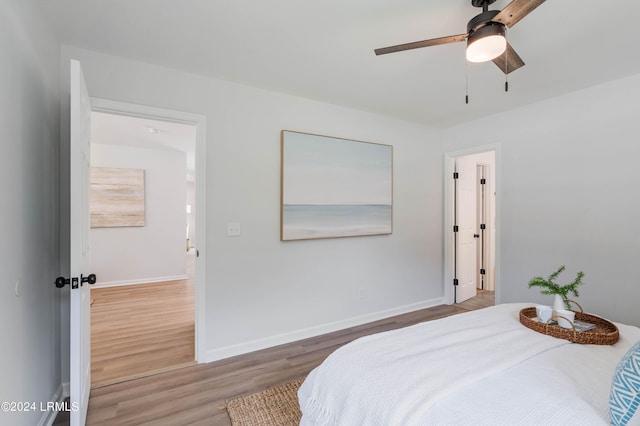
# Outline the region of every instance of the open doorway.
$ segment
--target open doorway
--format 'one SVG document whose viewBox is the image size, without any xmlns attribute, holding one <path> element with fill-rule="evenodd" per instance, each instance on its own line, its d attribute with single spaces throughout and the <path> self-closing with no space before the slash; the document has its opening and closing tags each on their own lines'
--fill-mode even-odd
<svg viewBox="0 0 640 426">
<path fill-rule="evenodd" d="M 112 214 L 113 205 L 124 216 L 131 215 L 130 198 L 137 198 L 137 210 L 142 209 L 142 220 L 131 226 L 97 224 L 91 228 L 92 268 L 100 271 L 101 280 L 92 290 L 91 325 L 92 343 L 92 387 L 98 387 L 177 368 L 195 363 L 197 358 L 197 308 L 199 273 L 196 260 L 198 239 L 197 218 L 201 201 L 197 196 L 196 148 L 198 127 L 196 123 L 132 113 L 125 106 L 124 110 L 93 110 L 92 115 L 92 129 L 91 164 L 96 176 L 92 183 L 92 189 L 99 201 L 92 200 L 99 211 Z M 134 172 L 141 176 L 142 186 L 131 192 L 126 180 L 121 177 L 123 172 L 130 175 Z"/>
<path fill-rule="evenodd" d="M 445 232 L 445 299 L 449 303 L 466 303 L 474 307 L 495 305 L 496 279 L 496 269 L 497 225 L 496 218 L 497 206 L 496 202 L 497 172 L 497 148 L 491 148 L 446 154 L 445 166 Z"/>
</svg>

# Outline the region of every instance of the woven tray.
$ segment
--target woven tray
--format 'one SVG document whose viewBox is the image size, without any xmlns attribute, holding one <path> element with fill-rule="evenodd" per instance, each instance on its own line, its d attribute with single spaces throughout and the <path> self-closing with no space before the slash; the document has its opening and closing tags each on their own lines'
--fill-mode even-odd
<svg viewBox="0 0 640 426">
<path fill-rule="evenodd" d="M 525 326 L 537 332 L 577 343 L 603 345 L 611 345 L 617 342 L 619 338 L 619 330 L 613 323 L 600 317 L 582 312 L 575 312 L 575 320 L 591 323 L 595 325 L 595 329 L 580 332 L 573 329 L 566 329 L 554 324 L 550 324 L 551 321 L 558 318 L 557 316 L 551 317 L 547 323 L 542 323 L 536 320 L 537 316 L 535 307 L 531 307 L 522 309 L 519 314 L 520 322 Z"/>
</svg>

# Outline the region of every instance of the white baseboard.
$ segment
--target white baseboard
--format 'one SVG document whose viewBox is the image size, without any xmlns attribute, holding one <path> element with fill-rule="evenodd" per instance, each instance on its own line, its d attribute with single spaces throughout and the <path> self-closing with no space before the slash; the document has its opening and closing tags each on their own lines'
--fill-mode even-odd
<svg viewBox="0 0 640 426">
<path fill-rule="evenodd" d="M 51 426 L 54 422 L 58 413 L 57 411 L 52 410 L 50 411 L 48 410 L 43 412 L 42 416 L 36 426 Z M 58 388 L 54 394 L 51 398 L 50 401 L 58 404 L 62 403 L 65 397 L 64 388 L 64 384 L 60 384 Z M 68 388 L 68 382 L 67 384 L 67 390 Z"/>
<path fill-rule="evenodd" d="M 206 352 L 206 358 L 203 362 L 211 362 L 288 343 L 348 328 L 411 312 L 436 306 L 443 304 L 443 298 L 437 298 L 412 304 L 389 309 L 343 320 L 281 334 L 211 350 Z"/>
<path fill-rule="evenodd" d="M 93 288 L 112 287 L 129 285 L 144 284 L 159 282 L 170 281 L 183 280 L 188 279 L 188 275 L 181 275 L 177 276 L 159 277 L 128 280 L 115 281 L 105 282 L 98 282 L 91 287 Z"/>
</svg>

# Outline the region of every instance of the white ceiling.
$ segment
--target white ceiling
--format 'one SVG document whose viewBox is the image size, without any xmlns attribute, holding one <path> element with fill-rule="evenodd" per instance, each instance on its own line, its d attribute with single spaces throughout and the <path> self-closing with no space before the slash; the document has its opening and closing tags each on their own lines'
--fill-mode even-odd
<svg viewBox="0 0 640 426">
<path fill-rule="evenodd" d="M 640 58 L 636 26 L 640 20 L 640 1 L 548 0 L 508 32 L 508 39 L 527 65 L 509 75 L 510 92 L 504 93 L 504 76 L 493 63 L 468 64 L 470 104 L 465 106 L 465 76 L 464 43 L 432 47 L 375 57 L 374 48 L 466 32 L 466 22 L 481 10 L 471 7 L 471 0 L 325 0 L 310 1 L 292 0 L 47 0 L 41 3 L 64 43 L 219 78 L 442 127 L 463 122 L 640 72 Z M 489 9 L 503 9 L 510 0 L 498 0 Z"/>
<path fill-rule="evenodd" d="M 186 153 L 187 180 L 195 180 L 195 155 L 196 127 L 193 125 L 113 114 L 93 111 L 91 117 L 91 129 L 92 143 L 125 146 L 147 149 L 180 151 Z"/>
</svg>

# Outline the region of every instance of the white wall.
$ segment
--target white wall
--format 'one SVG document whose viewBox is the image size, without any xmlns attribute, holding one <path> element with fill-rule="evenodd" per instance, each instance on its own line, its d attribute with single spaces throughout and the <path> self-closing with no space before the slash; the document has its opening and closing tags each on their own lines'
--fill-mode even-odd
<svg viewBox="0 0 640 426">
<path fill-rule="evenodd" d="M 91 243 L 91 271 L 99 278 L 96 286 L 128 284 L 181 279 L 186 278 L 186 156 L 184 152 L 172 150 L 156 150 L 103 144 L 100 135 L 92 135 L 97 143 L 92 143 L 91 150 L 92 167 L 107 167 L 144 170 L 145 178 L 145 227 L 92 228 L 90 233 Z"/>
<path fill-rule="evenodd" d="M 186 195 L 186 204 L 191 205 L 191 213 L 187 213 L 187 223 L 189 226 L 189 241 L 190 247 L 196 247 L 196 226 L 197 204 L 196 195 L 195 182 L 191 181 L 187 181 Z M 185 210 L 186 212 L 186 205 Z M 185 249 L 186 251 L 186 244 Z"/>
<path fill-rule="evenodd" d="M 442 296 L 442 149 L 440 131 L 364 112 L 253 88 L 75 48 L 62 46 L 62 64 L 64 68 L 71 57 L 81 60 L 91 96 L 202 114 L 207 118 L 207 223 L 206 348 L 210 359 L 231 355 L 377 316 L 439 303 Z M 280 129 L 295 130 L 394 145 L 394 231 L 393 235 L 309 241 L 279 242 Z M 226 237 L 226 222 L 241 222 L 241 237 Z M 68 91 L 68 83 L 62 78 L 62 94 Z M 364 287 L 365 299 L 358 298 L 360 287 Z"/>
<path fill-rule="evenodd" d="M 32 401 L 38 403 L 57 399 L 56 392 L 61 391 L 59 301 L 61 292 L 52 284 L 59 273 L 58 242 L 58 198 L 59 100 L 58 94 L 59 54 L 58 42 L 32 1 L 20 0 L 0 1 L 0 94 L 0 195 L 3 201 L 0 210 L 0 332 L 3 344 L 0 353 L 0 401 Z M 33 425 L 45 420 L 49 413 L 38 411 L 14 413 L 0 412 L 0 424 Z"/>
<path fill-rule="evenodd" d="M 541 296 L 536 289 L 529 290 L 526 283 L 535 275 L 548 275 L 564 263 L 567 269 L 558 282 L 570 282 L 580 270 L 586 274 L 579 301 L 586 310 L 620 321 L 640 325 L 640 288 L 637 266 L 640 249 L 640 199 L 637 195 L 640 182 L 637 160 L 640 156 L 638 137 L 640 133 L 640 74 L 449 129 L 445 133 L 445 150 L 450 151 L 493 143 L 500 143 L 500 218 L 500 302 L 531 301 L 551 303 L 550 297 Z"/>
</svg>

